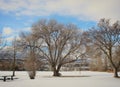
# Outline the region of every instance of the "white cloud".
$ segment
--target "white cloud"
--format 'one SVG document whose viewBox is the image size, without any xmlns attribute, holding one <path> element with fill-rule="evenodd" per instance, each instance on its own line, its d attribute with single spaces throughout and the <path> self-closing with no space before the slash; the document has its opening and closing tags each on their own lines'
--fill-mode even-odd
<svg viewBox="0 0 120 87">
<path fill-rule="evenodd" d="M 26 27 L 21 29 L 14 29 L 10 27 L 4 27 L 3 30 L 3 37 L 8 41 L 6 42 L 11 42 L 14 38 L 19 39 L 19 34 L 22 32 L 30 32 L 31 30 L 31 28 L 30 27 Z"/>
<path fill-rule="evenodd" d="M 17 16 L 18 15 L 25 15 L 42 16 L 54 14 L 62 15 L 73 16 L 74 16 L 80 19 L 89 20 L 97 20 L 104 17 L 113 19 L 118 20 L 120 19 L 120 13 L 119 9 L 120 7 L 119 3 L 120 1 L 118 0 L 0 0 L 0 9 L 5 12 L 15 12 Z"/>
<path fill-rule="evenodd" d="M 12 34 L 13 30 L 9 27 L 4 27 L 3 29 L 3 33 L 4 35 L 8 35 Z"/>
</svg>

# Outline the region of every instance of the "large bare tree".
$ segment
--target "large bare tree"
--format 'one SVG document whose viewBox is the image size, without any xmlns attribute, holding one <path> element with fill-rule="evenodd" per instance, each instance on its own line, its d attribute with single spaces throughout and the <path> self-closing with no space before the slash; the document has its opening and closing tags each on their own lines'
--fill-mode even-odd
<svg viewBox="0 0 120 87">
<path fill-rule="evenodd" d="M 77 52 L 81 45 L 81 31 L 79 30 L 78 29 L 75 25 L 71 24 L 69 24 L 65 25 L 57 22 L 58 21 L 52 20 L 47 21 L 45 20 L 40 20 L 40 21 L 34 24 L 32 28 L 32 35 L 36 38 L 37 38 L 39 42 L 43 41 L 42 42 L 42 44 L 40 43 L 39 48 L 38 46 L 40 52 L 43 54 L 46 60 L 47 62 L 48 60 L 49 65 L 50 65 L 53 72 L 53 76 L 60 76 L 60 73 L 59 72 L 61 67 L 65 64 L 70 63 L 76 61 L 76 59 L 75 55 L 78 55 L 75 53 L 79 53 Z"/>
<path fill-rule="evenodd" d="M 120 23 L 118 21 L 113 24 L 110 24 L 110 20 L 103 19 L 102 18 L 99 22 L 97 27 L 91 30 L 89 30 L 89 39 L 90 37 L 95 46 L 97 46 L 97 49 L 100 49 L 107 57 L 114 71 L 114 77 L 118 77 L 118 73 L 117 73 L 120 66 L 120 62 L 119 58 L 116 57 L 116 59 L 114 57 L 115 47 L 119 45 L 120 37 Z M 115 59 L 116 60 L 118 61 L 116 63 Z"/>
</svg>

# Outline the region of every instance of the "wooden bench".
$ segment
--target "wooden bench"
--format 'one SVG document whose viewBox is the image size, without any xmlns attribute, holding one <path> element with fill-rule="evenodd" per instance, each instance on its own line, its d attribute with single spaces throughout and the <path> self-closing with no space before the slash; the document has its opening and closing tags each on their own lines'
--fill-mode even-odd
<svg viewBox="0 0 120 87">
<path fill-rule="evenodd" d="M 11 75 L 4 75 L 6 76 L 0 76 L 1 77 L 3 78 L 1 79 L 5 82 L 7 80 L 13 80 L 13 77 L 15 76 Z"/>
</svg>

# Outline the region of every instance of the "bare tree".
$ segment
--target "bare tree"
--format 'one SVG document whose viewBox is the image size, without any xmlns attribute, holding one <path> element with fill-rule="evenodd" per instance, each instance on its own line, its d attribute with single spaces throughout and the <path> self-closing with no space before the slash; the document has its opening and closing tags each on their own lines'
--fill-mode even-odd
<svg viewBox="0 0 120 87">
<path fill-rule="evenodd" d="M 21 40 L 18 42 L 20 42 L 19 46 L 23 49 L 26 54 L 26 56 L 25 67 L 28 72 L 30 79 L 34 79 L 36 75 L 36 71 L 38 67 L 38 61 L 40 61 L 36 58 L 39 58 L 37 56 L 38 50 L 37 52 L 36 44 L 38 47 L 36 39 L 34 37 L 33 38 L 31 34 L 27 34 L 23 33 L 21 35 Z"/>
<path fill-rule="evenodd" d="M 16 65 L 16 61 L 17 49 L 17 41 L 15 37 L 13 41 L 12 40 L 13 52 L 13 63 L 12 67 L 13 71 L 13 76 L 15 76 L 15 71 Z"/>
<path fill-rule="evenodd" d="M 92 38 L 92 34 L 91 33 L 87 31 L 88 32 L 84 31 L 82 36 L 83 38 L 83 43 L 86 49 L 85 56 L 86 54 L 87 58 L 91 59 L 89 61 L 90 66 L 89 64 L 90 68 L 90 70 L 94 70 L 97 71 L 95 70 L 100 71 L 107 71 L 108 69 L 108 64 L 107 60 L 109 59 L 107 59 L 105 54 L 103 53 L 105 52 L 101 52 L 103 51 L 99 49 L 97 45 L 94 44 L 94 40 Z"/>
<path fill-rule="evenodd" d="M 31 50 L 28 54 L 27 59 L 26 57 L 25 67 L 28 72 L 30 79 L 34 79 L 36 75 L 36 68 L 37 64 L 36 66 L 36 60 L 35 53 L 32 51 Z"/>
<path fill-rule="evenodd" d="M 115 62 L 114 59 L 113 54 L 115 50 L 114 50 L 117 45 L 119 45 L 119 43 L 118 43 L 120 40 L 120 25 L 118 21 L 111 25 L 109 20 L 101 19 L 98 24 L 98 27 L 91 30 L 89 30 L 89 39 L 90 37 L 95 46 L 99 47 L 97 48 L 99 49 L 106 55 L 108 59 L 111 64 L 113 69 L 114 69 L 114 77 L 118 77 L 118 69 L 120 65 L 120 60 L 117 61 L 119 62 Z M 116 59 L 118 59 L 117 56 Z"/>
<path fill-rule="evenodd" d="M 42 41 L 43 42 L 40 47 L 38 47 L 40 51 L 44 56 L 46 60 L 47 60 L 51 67 L 53 72 L 53 76 L 60 76 L 61 74 L 59 72 L 61 67 L 65 64 L 70 63 L 76 61 L 76 56 L 75 58 L 76 51 L 80 48 L 81 44 L 81 33 L 77 28 L 75 25 L 71 24 L 66 25 L 58 23 L 57 21 L 53 20 L 45 21 L 47 20 L 40 20 L 40 21 L 34 24 L 32 28 L 32 32 L 33 36 L 37 38 L 39 42 L 40 41 Z"/>
</svg>

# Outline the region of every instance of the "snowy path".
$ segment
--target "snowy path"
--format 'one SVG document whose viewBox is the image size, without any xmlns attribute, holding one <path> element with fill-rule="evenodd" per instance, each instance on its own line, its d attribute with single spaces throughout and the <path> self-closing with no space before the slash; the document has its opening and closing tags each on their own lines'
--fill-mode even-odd
<svg viewBox="0 0 120 87">
<path fill-rule="evenodd" d="M 15 79 L 14 81 L 8 80 L 6 81 L 8 82 L 2 82 L 4 81 L 0 80 L 0 87 L 120 87 L 120 78 L 115 78 L 111 77 L 114 75 L 112 73 L 100 72 L 83 71 L 81 73 L 79 72 L 61 72 L 63 76 L 64 77 L 52 77 L 52 72 L 37 72 L 37 75 L 35 80 L 30 80 L 28 76 L 27 72 L 16 72 L 16 77 L 20 79 Z M 12 72 L 6 72 L 6 74 L 10 74 Z M 2 73 L 4 73 L 3 70 Z M 1 75 L 1 71 L 0 73 Z M 78 76 L 80 77 L 77 77 Z"/>
</svg>

